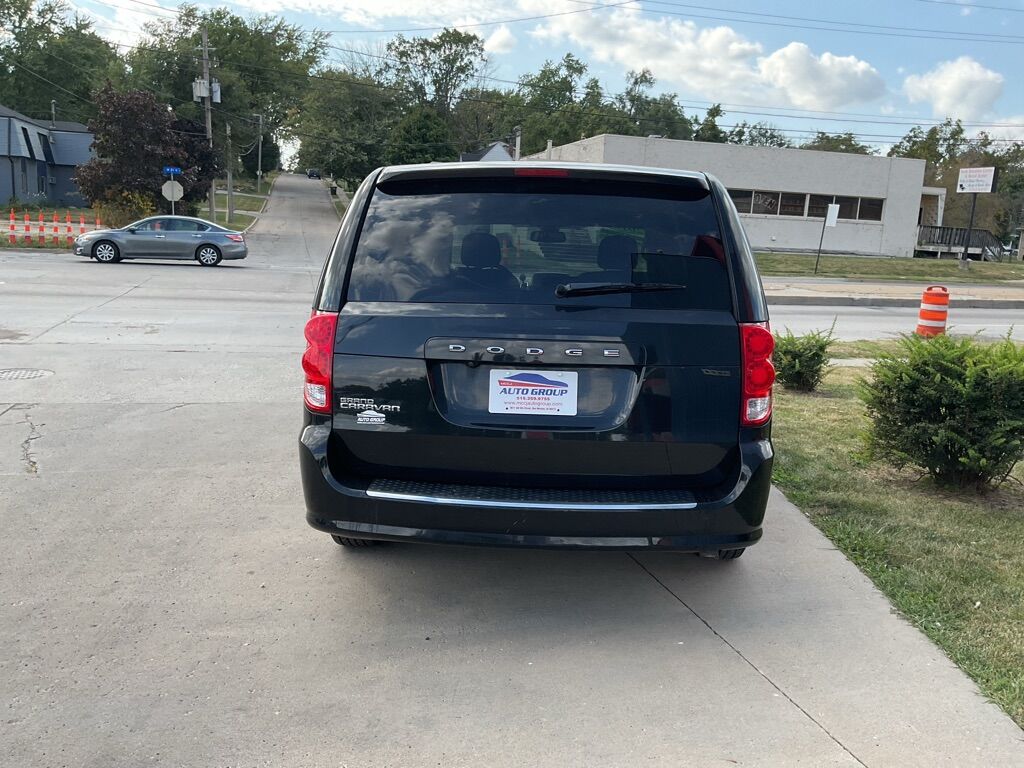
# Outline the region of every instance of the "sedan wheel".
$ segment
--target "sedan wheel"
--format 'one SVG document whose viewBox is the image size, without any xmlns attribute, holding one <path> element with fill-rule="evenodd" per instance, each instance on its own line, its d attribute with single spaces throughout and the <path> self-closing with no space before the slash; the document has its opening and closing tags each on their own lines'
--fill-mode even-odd
<svg viewBox="0 0 1024 768">
<path fill-rule="evenodd" d="M 101 241 L 94 246 L 92 254 L 97 261 L 103 263 L 114 263 L 120 261 L 120 257 L 118 249 L 114 243 L 107 241 Z"/>
<path fill-rule="evenodd" d="M 197 250 L 196 257 L 201 265 L 210 267 L 215 266 L 220 263 L 222 257 L 218 249 L 210 245 L 204 245 Z"/>
</svg>

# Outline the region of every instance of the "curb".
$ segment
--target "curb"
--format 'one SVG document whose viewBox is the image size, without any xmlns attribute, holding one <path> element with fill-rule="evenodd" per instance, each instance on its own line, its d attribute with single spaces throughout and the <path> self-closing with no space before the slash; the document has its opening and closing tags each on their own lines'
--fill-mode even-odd
<svg viewBox="0 0 1024 768">
<path fill-rule="evenodd" d="M 921 299 L 867 296 L 862 297 L 846 296 L 799 296 L 766 294 L 768 306 L 843 306 L 919 308 Z M 1024 299 L 984 299 L 972 298 L 962 299 L 950 298 L 950 308 L 997 309 L 1024 309 Z"/>
</svg>

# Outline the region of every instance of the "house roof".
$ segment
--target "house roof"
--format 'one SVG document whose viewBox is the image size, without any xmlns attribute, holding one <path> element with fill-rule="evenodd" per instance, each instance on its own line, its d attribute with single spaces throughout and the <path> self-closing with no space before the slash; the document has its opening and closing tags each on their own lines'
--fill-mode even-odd
<svg viewBox="0 0 1024 768">
<path fill-rule="evenodd" d="M 489 144 L 481 149 L 470 152 L 460 153 L 459 162 L 474 162 L 479 161 L 490 154 L 496 147 L 500 147 L 503 152 L 511 159 L 511 155 L 508 151 L 508 145 L 503 142 L 496 141 Z"/>
<path fill-rule="evenodd" d="M 0 118 L 12 118 L 48 130 L 56 130 L 72 132 L 88 132 L 87 126 L 81 123 L 70 121 L 56 121 L 51 129 L 51 124 L 49 120 L 36 120 L 7 107 L 0 105 Z"/>
</svg>

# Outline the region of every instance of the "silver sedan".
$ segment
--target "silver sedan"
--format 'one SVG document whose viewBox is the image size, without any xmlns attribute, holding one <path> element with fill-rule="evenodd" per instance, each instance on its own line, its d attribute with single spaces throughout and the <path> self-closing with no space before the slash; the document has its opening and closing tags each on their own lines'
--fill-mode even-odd
<svg viewBox="0 0 1024 768">
<path fill-rule="evenodd" d="M 199 218 L 180 216 L 155 216 L 140 220 L 122 228 L 91 231 L 76 238 L 73 248 L 75 254 L 92 258 L 101 263 L 114 263 L 126 259 L 161 259 L 194 260 L 203 266 L 216 266 L 223 260 L 245 259 L 249 252 L 243 234 Z"/>
</svg>

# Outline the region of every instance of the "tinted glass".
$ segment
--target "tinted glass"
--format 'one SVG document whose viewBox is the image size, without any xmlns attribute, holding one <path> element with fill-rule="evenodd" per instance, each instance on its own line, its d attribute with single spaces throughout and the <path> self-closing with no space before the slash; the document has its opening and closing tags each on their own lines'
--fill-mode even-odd
<svg viewBox="0 0 1024 768">
<path fill-rule="evenodd" d="M 355 301 L 551 304 L 574 306 L 731 309 L 731 292 L 719 230 L 710 193 L 693 185 L 682 186 L 585 180 L 504 178 L 499 180 L 437 180 L 386 184 L 374 191 L 354 256 L 348 298 Z M 555 288 L 562 283 L 675 283 L 687 288 L 666 292 L 556 298 Z"/>
<path fill-rule="evenodd" d="M 867 198 L 860 198 L 859 219 L 864 220 L 881 221 L 882 215 L 883 203 L 883 199 Z"/>
<path fill-rule="evenodd" d="M 833 203 L 833 195 L 810 195 L 808 207 L 808 216 L 816 218 L 825 218 L 828 210 L 828 205 Z"/>
<path fill-rule="evenodd" d="M 779 211 L 780 215 L 795 216 L 803 216 L 806 198 L 805 194 L 782 193 Z"/>
<path fill-rule="evenodd" d="M 738 212 L 743 213 L 750 213 L 752 204 L 753 192 L 750 190 L 729 190 L 729 194 L 733 201 Z"/>
<path fill-rule="evenodd" d="M 758 214 L 778 214 L 780 192 L 759 191 L 755 191 L 753 197 L 753 213 Z"/>
<path fill-rule="evenodd" d="M 857 219 L 858 198 L 854 197 L 848 197 L 836 196 L 835 201 L 840 207 L 838 217 L 841 219 Z"/>
<path fill-rule="evenodd" d="M 186 220 L 171 220 L 168 227 L 171 231 L 180 232 L 199 232 L 206 231 L 208 227 L 197 222 Z"/>
</svg>

